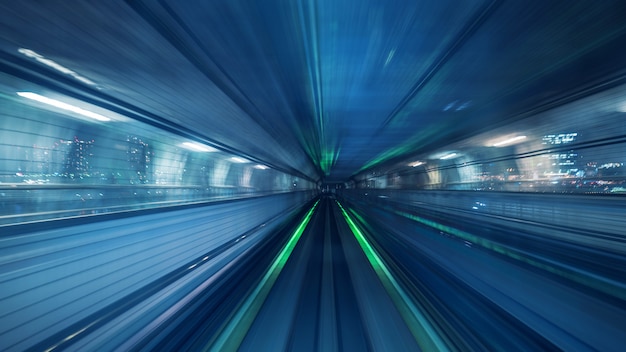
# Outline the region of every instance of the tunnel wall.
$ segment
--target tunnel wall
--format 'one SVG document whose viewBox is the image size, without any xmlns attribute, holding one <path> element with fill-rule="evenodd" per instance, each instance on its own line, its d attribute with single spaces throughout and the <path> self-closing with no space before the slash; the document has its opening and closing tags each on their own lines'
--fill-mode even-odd
<svg viewBox="0 0 626 352">
<path fill-rule="evenodd" d="M 16 95 L 12 97 L 3 97 L 0 106 L 0 225 L 74 216 L 95 215 L 105 213 L 265 195 L 315 189 L 313 182 L 247 159 L 139 122 L 117 114 L 112 121 L 100 122 L 59 110 L 43 108 L 43 104 L 29 104 L 27 100 Z"/>
<path fill-rule="evenodd" d="M 626 126 L 623 122 L 626 115 L 626 105 L 624 101 L 626 86 L 619 86 L 543 111 L 535 112 L 498 128 L 504 122 L 494 122 L 494 126 L 486 132 L 454 141 L 427 154 L 415 155 L 401 161 L 380 166 L 354 177 L 350 186 L 367 189 L 464 190 L 546 193 L 611 194 L 626 193 Z"/>
<path fill-rule="evenodd" d="M 81 322 L 88 321 L 82 327 L 98 321 L 108 312 L 134 299 L 148 288 L 179 270 L 185 275 L 120 312 L 127 314 L 110 328 L 118 332 L 107 338 L 115 338 L 123 333 L 131 333 L 134 326 L 145 326 L 145 322 L 170 308 L 176 301 L 200 284 L 198 274 L 205 280 L 248 248 L 273 232 L 277 225 L 313 197 L 315 192 L 294 192 L 241 200 L 225 201 L 207 206 L 153 213 L 125 218 L 64 227 L 53 230 L 26 232 L 23 227 L 17 235 L 2 237 L 3 245 L 0 251 L 0 323 L 0 344 L 6 352 L 23 350 Z M 58 342 L 65 336 L 50 341 Z"/>
<path fill-rule="evenodd" d="M 456 191 L 417 191 L 385 189 L 363 190 L 352 189 L 342 191 L 341 196 L 355 203 L 381 207 L 391 210 L 409 211 L 423 217 L 444 222 L 452 227 L 458 227 L 458 220 L 471 221 L 483 227 L 501 228 L 503 232 L 505 227 L 516 233 L 529 233 L 603 250 L 614 251 L 621 253 L 626 252 L 623 230 L 626 226 L 626 203 L 622 195 L 605 195 L 547 194 L 508 192 Z"/>
</svg>

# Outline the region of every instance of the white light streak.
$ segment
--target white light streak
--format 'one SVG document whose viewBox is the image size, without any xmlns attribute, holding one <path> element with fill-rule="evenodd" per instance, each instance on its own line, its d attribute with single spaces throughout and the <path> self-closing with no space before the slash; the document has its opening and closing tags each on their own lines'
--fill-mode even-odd
<svg viewBox="0 0 626 352">
<path fill-rule="evenodd" d="M 384 64 L 384 68 L 385 67 L 390 63 L 394 56 L 396 51 L 396 49 L 395 48 L 390 51 Z"/>
<path fill-rule="evenodd" d="M 36 101 L 56 107 L 61 109 L 70 111 L 102 122 L 111 121 L 111 119 L 107 117 L 72 105 L 31 92 L 17 92 L 18 95 Z"/>
<path fill-rule="evenodd" d="M 237 163 L 245 163 L 249 162 L 248 160 L 238 157 L 231 157 L 230 160 Z"/>
<path fill-rule="evenodd" d="M 442 160 L 452 159 L 453 158 L 457 156 L 457 153 L 452 153 L 445 155 L 439 158 Z"/>
<path fill-rule="evenodd" d="M 194 151 L 205 152 L 214 152 L 218 150 L 215 148 L 201 144 L 192 142 L 183 142 L 181 146 Z"/>
<path fill-rule="evenodd" d="M 43 56 L 29 49 L 19 48 L 18 52 L 41 63 L 62 73 L 70 76 L 77 80 L 89 85 L 96 86 L 96 83 L 59 64 L 54 61 Z"/>
<path fill-rule="evenodd" d="M 526 136 L 516 136 L 497 143 L 493 144 L 494 147 L 504 146 L 505 145 L 514 143 L 518 141 L 520 141 L 527 138 Z"/>
</svg>

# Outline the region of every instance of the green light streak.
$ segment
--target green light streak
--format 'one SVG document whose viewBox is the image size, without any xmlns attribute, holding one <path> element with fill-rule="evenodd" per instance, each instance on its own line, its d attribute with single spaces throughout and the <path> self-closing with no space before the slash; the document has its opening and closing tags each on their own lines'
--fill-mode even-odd
<svg viewBox="0 0 626 352">
<path fill-rule="evenodd" d="M 340 149 L 339 147 L 335 147 L 334 149 L 324 148 L 320 165 L 325 175 L 327 176 L 331 173 L 330 172 L 331 167 L 335 164 L 337 160 L 339 155 Z M 335 144 L 337 143 L 332 143 Z"/>
<path fill-rule="evenodd" d="M 275 259 L 257 287 L 248 297 L 220 334 L 216 341 L 210 346 L 205 347 L 204 350 L 219 351 L 236 351 L 245 337 L 255 318 L 274 284 L 285 265 L 310 220 L 319 200 L 310 209 L 291 237 Z"/>
<path fill-rule="evenodd" d="M 614 30 L 606 33 L 606 35 L 595 41 L 591 41 L 584 46 L 579 47 L 577 51 L 571 55 L 564 55 L 558 60 L 553 60 L 550 65 L 544 65 L 539 69 L 532 68 L 533 74 L 525 77 L 516 84 L 512 85 L 507 89 L 498 91 L 498 95 L 490 97 L 490 101 L 499 101 L 519 91 L 536 82 L 538 78 L 543 76 L 578 59 L 584 55 L 594 50 L 619 36 L 624 34 L 626 27 L 620 26 Z M 440 136 L 448 134 L 450 127 L 445 124 L 433 125 L 399 144 L 399 146 L 391 148 L 372 159 L 359 169 L 355 174 L 360 173 L 386 161 L 420 151 L 425 144 L 430 140 L 435 140 Z M 406 122 L 420 106 L 430 103 L 429 99 L 430 95 L 418 95 L 414 98 L 393 118 L 389 124 L 390 128 L 401 129 L 412 128 Z M 435 92 L 447 89 L 442 86 L 441 77 L 432 81 L 429 90 Z M 528 113 L 524 113 L 516 118 L 527 116 Z M 529 113 L 537 113 L 533 111 Z"/>
<path fill-rule="evenodd" d="M 427 129 L 425 129 L 416 134 L 410 136 L 405 140 L 401 142 L 398 146 L 389 148 L 388 150 L 384 151 L 363 165 L 355 174 L 357 174 L 393 159 L 404 157 L 415 154 L 415 152 L 421 150 L 427 143 L 427 141 L 435 139 L 437 136 L 446 134 L 449 129 L 445 126 L 440 126 L 438 127 L 432 126 Z"/>
<path fill-rule="evenodd" d="M 393 276 L 385 264 L 347 213 L 338 201 L 336 201 L 342 212 L 342 213 L 352 232 L 375 272 L 385 288 L 418 344 L 422 350 L 429 351 L 446 351 L 450 349 L 447 346 L 435 331 L 427 319 L 419 310 L 404 291 Z"/>
<path fill-rule="evenodd" d="M 549 272 L 608 294 L 626 301 L 626 291 L 617 284 L 605 278 L 589 273 L 582 273 L 564 268 L 556 267 L 534 259 L 523 253 L 489 240 L 455 228 L 448 226 L 408 213 L 400 211 L 393 211 L 397 214 L 430 227 L 452 235 L 469 242 L 480 246 L 503 255 Z"/>
</svg>

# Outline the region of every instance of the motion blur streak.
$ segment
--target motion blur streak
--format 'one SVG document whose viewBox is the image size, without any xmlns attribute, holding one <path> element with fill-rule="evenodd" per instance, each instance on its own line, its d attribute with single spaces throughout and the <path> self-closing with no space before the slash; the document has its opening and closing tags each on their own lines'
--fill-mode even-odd
<svg viewBox="0 0 626 352">
<path fill-rule="evenodd" d="M 206 349 L 218 351 L 227 350 L 236 350 L 245 336 L 257 313 L 277 278 L 280 274 L 311 218 L 312 213 L 316 209 L 319 199 L 308 212 L 300 223 L 291 237 L 276 258 L 266 273 L 257 287 L 248 297 L 214 344 Z"/>
<path fill-rule="evenodd" d="M 542 261 L 538 260 L 533 256 L 515 249 L 501 245 L 489 240 L 455 228 L 448 226 L 405 212 L 399 211 L 394 211 L 397 214 L 464 240 L 468 243 L 475 244 L 498 253 L 561 276 L 598 290 L 621 299 L 626 299 L 626 291 L 623 284 L 605 277 L 598 276 L 566 266 L 556 266 L 559 264 L 549 261 Z"/>
<path fill-rule="evenodd" d="M 267 351 L 624 351 L 626 338 L 626 1 L 382 0 L 134 0 L 72 1 L 0 0 L 0 350 L 5 351 L 191 351 L 214 350 Z"/>
<path fill-rule="evenodd" d="M 561 234 L 549 224 L 528 220 L 520 216 L 502 221 L 504 216 L 491 217 L 486 208 L 481 215 L 471 211 L 473 202 L 465 203 L 462 196 L 453 199 L 453 206 L 440 208 L 434 197 L 428 203 L 403 201 L 407 194 L 386 190 L 387 197 L 371 197 L 378 192 L 345 191 L 343 203 L 350 205 L 350 212 L 368 232 L 377 251 L 395 271 L 396 277 L 402 277 L 407 291 L 424 307 L 454 344 L 455 348 L 508 350 L 512 349 L 589 349 L 593 346 L 603 350 L 612 350 L 625 342 L 619 317 L 624 314 L 623 296 L 626 289 L 622 278 L 625 259 L 621 248 L 622 236 L 605 237 L 602 233 L 580 232 L 580 242 L 592 243 L 596 237 L 614 242 L 614 250 L 595 250 L 589 245 L 581 246 L 572 241 L 556 240 Z M 534 203 L 527 200 L 519 203 L 526 209 L 522 214 L 534 215 L 529 209 L 552 206 L 552 195 L 547 205 L 534 196 Z M 481 200 L 490 206 L 495 206 L 499 197 L 494 194 Z M 477 332 L 488 320 L 491 324 L 490 331 Z M 585 208 L 590 209 L 590 199 L 586 197 Z M 481 307 L 481 311 L 471 311 L 470 306 Z M 570 206 L 576 207 L 575 198 L 570 198 Z M 472 193 L 467 195 L 469 200 L 474 200 Z"/>
<path fill-rule="evenodd" d="M 348 223 L 353 233 L 367 257 L 371 265 L 377 273 L 378 277 L 383 283 L 388 293 L 392 298 L 396 306 L 422 349 L 428 351 L 432 350 L 445 351 L 449 349 L 441 338 L 436 333 L 431 325 L 399 285 L 384 263 L 371 246 L 357 226 L 352 220 L 341 204 L 337 202 L 345 219 Z"/>
</svg>

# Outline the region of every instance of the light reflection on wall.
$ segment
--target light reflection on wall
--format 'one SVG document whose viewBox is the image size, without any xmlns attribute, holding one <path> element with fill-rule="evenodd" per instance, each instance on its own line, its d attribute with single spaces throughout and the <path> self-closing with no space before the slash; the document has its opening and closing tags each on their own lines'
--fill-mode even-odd
<svg viewBox="0 0 626 352">
<path fill-rule="evenodd" d="M 59 113 L 23 103 L 15 99 L 1 98 L 0 117 L 0 225 L 37 219 L 92 214 L 121 210 L 179 204 L 207 200 L 249 196 L 288 191 L 314 189 L 315 185 L 303 179 L 294 186 L 293 177 L 269 168 L 253 170 L 252 164 L 237 164 L 230 160 L 234 156 L 213 148 L 195 151 L 181 146 L 185 139 L 136 122 L 117 122 L 95 123 L 73 119 Z"/>
<path fill-rule="evenodd" d="M 428 155 L 415 155 L 403 162 L 357 175 L 357 187 L 370 188 L 444 189 L 584 193 L 625 193 L 626 186 L 626 126 L 623 122 L 625 114 L 616 108 L 626 95 L 626 86 L 621 86 L 565 105 L 445 147 Z M 443 160 L 437 155 L 447 155 L 449 150 L 457 150 L 459 155 L 452 160 Z M 412 167 L 413 160 L 422 160 L 427 166 Z M 391 179 L 395 182 L 388 184 L 385 180 Z M 501 140 L 508 143 L 494 143 Z"/>
</svg>

